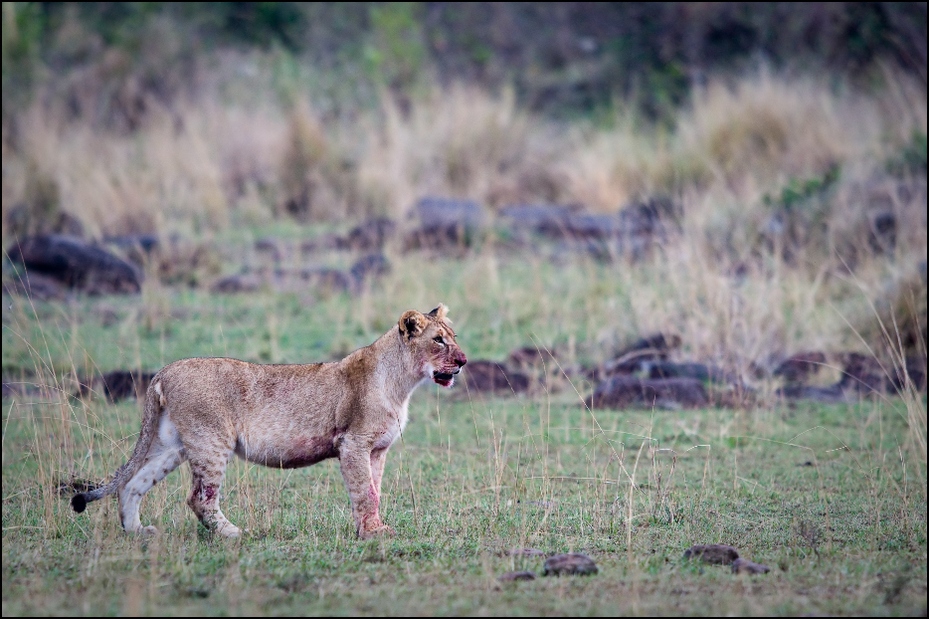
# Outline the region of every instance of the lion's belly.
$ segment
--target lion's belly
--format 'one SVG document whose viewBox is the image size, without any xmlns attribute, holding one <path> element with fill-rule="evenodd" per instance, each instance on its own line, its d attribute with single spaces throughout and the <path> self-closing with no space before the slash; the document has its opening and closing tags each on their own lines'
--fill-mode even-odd
<svg viewBox="0 0 929 619">
<path fill-rule="evenodd" d="M 236 444 L 235 453 L 242 458 L 254 463 L 276 468 L 297 468 L 309 466 L 329 458 L 338 457 L 338 451 L 336 447 L 336 436 L 303 436 L 289 437 L 279 445 L 247 443 L 240 439 Z"/>
</svg>

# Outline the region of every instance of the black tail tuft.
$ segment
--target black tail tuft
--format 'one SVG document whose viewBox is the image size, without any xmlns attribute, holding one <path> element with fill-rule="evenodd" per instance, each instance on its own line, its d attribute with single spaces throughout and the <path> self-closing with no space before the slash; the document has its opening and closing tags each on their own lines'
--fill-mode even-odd
<svg viewBox="0 0 929 619">
<path fill-rule="evenodd" d="M 73 509 L 76 513 L 81 513 L 86 509 L 87 503 L 84 493 L 80 493 L 73 496 L 71 500 L 71 505 Z"/>
</svg>

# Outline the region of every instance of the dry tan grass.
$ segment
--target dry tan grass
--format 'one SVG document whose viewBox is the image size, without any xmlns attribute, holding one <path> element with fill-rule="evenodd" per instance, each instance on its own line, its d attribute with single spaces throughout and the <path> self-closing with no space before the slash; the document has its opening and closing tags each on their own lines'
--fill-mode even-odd
<svg viewBox="0 0 929 619">
<path fill-rule="evenodd" d="M 204 236 L 233 227 L 261 225 L 290 218 L 342 222 L 376 214 L 399 218 L 424 194 L 473 198 L 492 209 L 515 203 L 548 202 L 580 204 L 595 212 L 612 212 L 647 195 L 670 195 L 684 206 L 679 234 L 646 264 L 617 270 L 617 290 L 584 287 L 585 265 L 557 299 L 582 299 L 595 344 L 672 326 L 683 334 L 691 353 L 739 367 L 803 349 L 859 347 L 849 323 L 861 332 L 888 286 L 910 276 L 926 252 L 925 198 L 897 190 L 900 181 L 887 176 L 883 164 L 917 131 L 926 132 L 926 93 L 909 80 L 888 72 L 883 87 L 866 92 L 810 79 L 760 73 L 733 80 L 709 82 L 680 113 L 673 128 L 656 127 L 621 109 L 610 123 L 561 125 L 521 110 L 511 89 L 494 94 L 463 85 L 434 89 L 402 105 L 383 92 L 375 109 L 339 115 L 300 91 L 279 103 L 272 97 L 221 95 L 222 77 L 211 76 L 197 96 L 180 100 L 173 110 L 155 109 L 136 132 L 102 129 L 85 119 L 66 120 L 62 105 L 36 105 L 17 116 L 16 130 L 4 126 L 3 217 L 6 242 L 11 214 L 22 203 L 43 216 L 61 210 L 79 218 L 91 236 L 150 231 Z M 496 258 L 488 253 L 467 266 L 467 289 L 455 306 L 504 305 L 499 332 L 521 323 L 513 308 L 526 307 L 553 323 L 576 311 L 553 302 L 541 282 L 528 279 L 522 290 L 512 290 L 498 279 Z M 838 164 L 841 178 L 825 197 L 778 211 L 780 189 L 795 179 L 819 178 Z M 869 219 L 877 208 L 890 208 L 898 221 L 897 243 L 889 255 L 869 250 Z M 430 304 L 434 294 L 399 282 L 395 293 Z M 253 83 L 267 86 L 260 74 Z"/>
<path fill-rule="evenodd" d="M 58 189 L 58 208 L 79 217 L 93 235 L 133 230 L 222 228 L 239 221 L 262 221 L 288 213 L 287 202 L 297 200 L 302 218 L 333 220 L 377 214 L 401 216 L 420 195 L 437 194 L 471 197 L 493 208 L 516 202 L 563 202 L 581 204 L 594 211 L 611 212 L 642 196 L 660 194 L 689 197 L 715 211 L 728 202 L 745 213 L 757 210 L 760 198 L 792 179 L 821 175 L 832 166 L 841 165 L 845 174 L 864 178 L 916 129 L 926 131 L 926 96 L 905 79 L 889 74 L 884 88 L 871 94 L 833 88 L 813 80 L 760 74 L 729 82 L 714 81 L 697 93 L 671 129 L 654 127 L 622 109 L 607 127 L 568 128 L 520 110 L 511 89 L 494 95 L 463 84 L 431 91 L 402 105 L 383 92 L 377 109 L 338 116 L 320 110 L 306 94 L 289 98 L 290 103 L 226 99 L 215 76 L 198 96 L 179 101 L 173 110 L 154 109 L 136 132 L 101 129 L 88 120 L 67 120 L 63 105 L 37 105 L 18 115 L 16 130 L 4 127 L 3 216 L 15 204 L 35 202 L 35 176 Z"/>
</svg>

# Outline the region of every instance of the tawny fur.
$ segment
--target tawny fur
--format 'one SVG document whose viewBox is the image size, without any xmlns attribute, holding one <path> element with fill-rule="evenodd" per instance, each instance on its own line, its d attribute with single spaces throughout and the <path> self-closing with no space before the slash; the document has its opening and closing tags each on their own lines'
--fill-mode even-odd
<svg viewBox="0 0 929 619">
<path fill-rule="evenodd" d="M 260 365 L 227 358 L 191 358 L 168 364 L 153 378 L 146 395 L 140 435 L 130 460 L 117 470 L 112 480 L 98 489 L 73 496 L 72 508 L 81 513 L 89 502 L 117 493 L 121 522 L 126 532 L 153 533 L 155 528 L 141 526 L 139 511 L 142 496 L 186 460 L 190 463 L 193 482 L 187 503 L 205 526 L 226 537 L 240 536 L 241 530 L 226 519 L 219 507 L 219 494 L 227 463 L 233 454 L 252 462 L 276 468 L 293 468 L 311 465 L 328 458 L 338 458 L 351 503 L 357 534 L 363 539 L 392 530 L 382 522 L 378 511 L 386 453 L 406 425 L 409 399 L 417 386 L 430 379 L 448 388 L 467 360 L 446 317 L 447 308 L 441 304 L 427 315 L 411 309 L 402 315 L 397 325 L 370 345 L 357 350 L 338 362 L 297 365 Z"/>
</svg>

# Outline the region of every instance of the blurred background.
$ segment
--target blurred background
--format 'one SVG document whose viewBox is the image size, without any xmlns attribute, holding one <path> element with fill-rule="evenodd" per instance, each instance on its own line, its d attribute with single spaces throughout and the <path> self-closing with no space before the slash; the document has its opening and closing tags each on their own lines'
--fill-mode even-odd
<svg viewBox="0 0 929 619">
<path fill-rule="evenodd" d="M 295 278 L 296 287 L 318 284 L 357 293 L 362 283 L 395 268 L 378 293 L 434 298 L 419 288 L 403 289 L 396 266 L 428 258 L 482 261 L 460 301 L 489 314 L 503 305 L 528 302 L 533 322 L 571 321 L 581 306 L 591 328 L 551 338 L 589 337 L 603 344 L 601 321 L 618 341 L 673 324 L 692 354 L 739 367 L 808 349 L 890 348 L 926 358 L 926 3 L 44 3 L 3 3 L 2 206 L 6 290 L 54 298 L 86 285 L 86 274 L 62 274 L 36 235 L 60 234 L 133 261 L 152 283 L 221 292 L 254 291 Z M 512 289 L 527 281 L 521 274 L 489 288 L 503 254 L 532 255 L 574 277 L 601 283 L 563 293 L 576 310 L 536 305 L 548 282 L 523 299 Z M 143 286 L 100 278 L 90 292 L 139 292 Z M 358 250 L 341 271 L 320 268 L 339 250 Z M 16 283 L 24 265 L 55 280 Z M 610 266 L 604 271 L 570 271 L 586 262 Z M 488 355 L 507 353 L 488 341 L 479 348 Z M 503 324 L 518 328 L 521 318 L 510 313 Z M 622 283 L 626 298 L 601 281 Z"/>
</svg>

